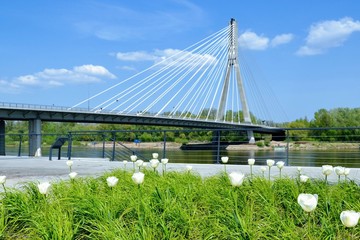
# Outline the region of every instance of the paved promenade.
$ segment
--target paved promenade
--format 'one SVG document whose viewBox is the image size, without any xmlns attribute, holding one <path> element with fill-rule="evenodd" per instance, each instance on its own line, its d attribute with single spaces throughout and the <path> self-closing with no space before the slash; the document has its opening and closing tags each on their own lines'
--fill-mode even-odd
<svg viewBox="0 0 360 240">
<path fill-rule="evenodd" d="M 66 164 L 66 158 L 59 160 L 55 160 L 49 161 L 47 157 L 26 157 L 4 156 L 0 156 L 0 176 L 3 175 L 7 176 L 6 187 L 20 187 L 22 183 L 32 181 L 36 182 L 51 181 L 57 181 L 63 179 L 69 179 L 69 168 Z M 112 162 L 107 159 L 97 158 L 72 158 L 74 163 L 72 170 L 78 173 L 78 177 L 91 176 L 100 176 L 105 172 L 120 168 L 124 168 L 123 162 Z M 178 164 L 171 163 L 171 158 L 167 167 L 167 171 L 184 171 L 187 165 L 193 166 L 193 171 L 204 177 L 214 175 L 223 171 L 224 166 L 220 164 Z M 325 178 L 322 174 L 321 167 L 302 167 L 302 173 L 312 178 Z M 250 169 L 248 165 L 231 165 L 231 160 L 227 166 L 227 172 L 239 171 L 245 174 L 250 174 Z M 282 171 L 283 176 L 289 176 L 293 177 L 297 176 L 297 167 L 289 167 L 285 166 Z M 352 168 L 348 177 L 360 184 L 360 168 Z M 271 174 L 272 178 L 279 176 L 279 169 L 274 165 L 271 170 Z M 330 182 L 337 182 L 337 175 L 333 172 L 328 178 Z M 255 165 L 252 172 L 257 175 L 261 175 L 260 166 Z M 132 169 L 132 162 L 128 162 L 127 169 Z M 161 171 L 161 166 L 158 167 L 159 171 Z"/>
</svg>

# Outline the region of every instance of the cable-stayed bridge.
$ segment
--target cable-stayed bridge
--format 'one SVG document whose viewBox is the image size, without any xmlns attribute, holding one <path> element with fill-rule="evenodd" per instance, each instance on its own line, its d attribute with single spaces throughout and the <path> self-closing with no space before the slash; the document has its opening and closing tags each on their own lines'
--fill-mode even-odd
<svg viewBox="0 0 360 240">
<path fill-rule="evenodd" d="M 0 104 L 0 155 L 5 136 L 4 120 L 30 120 L 29 131 L 33 138 L 29 140 L 33 154 L 41 147 L 41 121 L 103 123 L 114 123 L 171 126 L 216 129 L 242 129 L 246 131 L 250 142 L 254 142 L 254 132 L 269 133 L 278 136 L 284 136 L 284 130 L 263 125 L 262 114 L 268 110 L 257 111 L 256 116 L 250 111 L 245 92 L 245 85 L 243 79 L 252 75 L 245 68 L 241 68 L 239 57 L 237 24 L 235 20 L 231 18 L 230 25 L 181 51 L 175 50 L 167 50 L 168 57 L 157 59 L 155 64 L 76 104 L 71 107 L 63 108 L 48 106 L 6 103 Z M 265 106 L 264 102 L 260 96 L 259 101 L 255 101 L 255 105 Z"/>
</svg>

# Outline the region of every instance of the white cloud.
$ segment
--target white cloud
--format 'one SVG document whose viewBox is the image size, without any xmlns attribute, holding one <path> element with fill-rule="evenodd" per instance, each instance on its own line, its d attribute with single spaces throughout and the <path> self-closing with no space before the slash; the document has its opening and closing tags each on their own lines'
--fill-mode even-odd
<svg viewBox="0 0 360 240">
<path fill-rule="evenodd" d="M 149 53 L 144 51 L 136 51 L 132 52 L 120 52 L 116 53 L 117 60 L 118 59 L 124 61 L 153 61 L 157 59 L 158 57 L 159 56 L 155 56 L 153 53 Z"/>
<path fill-rule="evenodd" d="M 271 45 L 272 47 L 276 47 L 276 46 L 288 43 L 294 38 L 293 34 L 280 34 L 282 35 L 278 35 L 274 37 L 271 41 Z"/>
<path fill-rule="evenodd" d="M 17 93 L 19 90 L 20 86 L 12 82 L 7 81 L 5 80 L 1 80 L 0 78 L 0 92 L 7 93 Z"/>
<path fill-rule="evenodd" d="M 251 31 L 247 30 L 239 36 L 239 46 L 245 49 L 256 50 L 264 50 L 268 48 L 269 42 L 270 41 L 269 38 L 257 35 L 257 34 Z"/>
<path fill-rule="evenodd" d="M 250 30 L 247 30 L 238 37 L 239 45 L 242 49 L 257 50 L 265 50 L 269 48 L 270 47 L 275 47 L 281 45 L 286 44 L 293 40 L 294 37 L 293 34 L 283 34 L 277 35 L 272 39 L 269 38 L 262 35 L 258 35 L 258 34 Z"/>
<path fill-rule="evenodd" d="M 78 66 L 74 67 L 74 71 L 79 73 L 91 75 L 107 77 L 113 79 L 117 77 L 111 73 L 105 68 L 102 66 L 97 66 L 89 64 L 90 65 L 86 65 Z"/>
<path fill-rule="evenodd" d="M 307 36 L 305 45 L 300 48 L 297 52 L 298 55 L 313 55 L 322 54 L 326 52 L 328 48 L 338 47 L 342 45 L 349 38 L 351 34 L 355 32 L 360 31 L 360 21 L 355 21 L 351 18 L 346 17 L 339 20 L 332 20 L 320 22 L 312 25 Z"/>
<path fill-rule="evenodd" d="M 66 85 L 71 84 L 79 83 L 100 82 L 105 78 L 112 79 L 117 77 L 102 66 L 94 65 L 89 64 L 89 65 L 76 66 L 72 69 L 67 69 L 63 68 L 59 69 L 44 69 L 43 71 L 32 74 L 25 75 L 21 76 L 15 78 L 11 81 L 0 80 L 0 86 L 2 89 L 6 87 L 19 90 L 25 87 L 35 86 L 36 87 L 57 87 Z"/>
<path fill-rule="evenodd" d="M 210 64 L 215 62 L 216 58 L 209 54 L 201 54 L 184 51 L 177 49 L 165 49 L 161 50 L 157 49 L 152 52 L 139 51 L 137 52 L 120 52 L 116 54 L 117 58 L 124 61 L 138 61 L 136 62 L 145 61 L 150 61 L 155 64 L 164 65 L 174 64 L 175 67 L 179 65 L 184 64 L 188 66 L 196 66 L 201 64 L 206 63 Z"/>
</svg>

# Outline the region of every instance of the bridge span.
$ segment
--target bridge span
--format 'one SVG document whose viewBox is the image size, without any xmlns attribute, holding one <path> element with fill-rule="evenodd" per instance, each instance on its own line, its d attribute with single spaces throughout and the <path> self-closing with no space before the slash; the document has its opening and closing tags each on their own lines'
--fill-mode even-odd
<svg viewBox="0 0 360 240">
<path fill-rule="evenodd" d="M 236 129 L 240 131 L 251 131 L 255 133 L 272 134 L 273 138 L 284 139 L 285 135 L 285 130 L 281 128 L 271 127 L 262 125 L 243 123 L 234 123 L 222 121 L 198 120 L 182 118 L 159 116 L 152 116 L 132 114 L 120 114 L 103 111 L 101 112 L 93 112 L 86 109 L 77 109 L 45 105 L 20 104 L 12 103 L 0 103 L 0 156 L 5 154 L 5 120 L 18 121 L 29 121 L 29 143 L 30 155 L 36 155 L 41 147 L 41 122 L 65 122 L 88 123 L 99 123 L 122 124 L 143 125 L 166 126 L 203 129 Z"/>
</svg>

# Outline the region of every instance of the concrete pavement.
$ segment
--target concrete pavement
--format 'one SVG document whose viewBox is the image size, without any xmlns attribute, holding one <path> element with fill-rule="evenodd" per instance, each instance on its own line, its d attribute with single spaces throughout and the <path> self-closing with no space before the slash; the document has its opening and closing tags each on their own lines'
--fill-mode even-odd
<svg viewBox="0 0 360 240">
<path fill-rule="evenodd" d="M 27 157 L 5 156 L 0 156 L 0 175 L 7 176 L 6 187 L 21 187 L 21 183 L 32 181 L 36 182 L 51 181 L 57 181 L 63 179 L 68 179 L 69 168 L 66 164 L 67 159 L 55 160 L 49 161 L 47 157 Z M 72 158 L 73 162 L 72 171 L 78 172 L 78 177 L 91 176 L 96 177 L 101 175 L 106 172 L 119 168 L 124 168 L 123 162 L 112 162 L 107 159 L 97 158 Z M 167 167 L 167 171 L 184 171 L 187 165 L 192 165 L 193 171 L 205 177 L 217 174 L 224 170 L 223 164 L 188 164 L 172 163 L 170 158 Z M 321 167 L 302 167 L 302 173 L 312 178 L 324 179 L 322 172 Z M 245 174 L 250 174 L 250 169 L 248 165 L 231 165 L 231 159 L 227 165 L 227 172 L 239 171 Z M 297 177 L 297 167 L 285 166 L 282 171 L 283 176 Z M 348 177 L 349 178 L 360 184 L 360 168 L 352 168 Z M 279 170 L 275 165 L 271 169 L 271 178 L 279 177 Z M 253 173 L 257 175 L 262 175 L 260 168 L 262 167 L 254 164 Z M 333 172 L 328 179 L 331 182 L 337 182 L 337 175 Z M 127 168 L 128 170 L 132 169 L 132 162 L 128 161 Z M 161 171 L 161 166 L 158 167 L 159 171 Z M 268 172 L 264 173 L 267 177 Z"/>
</svg>

